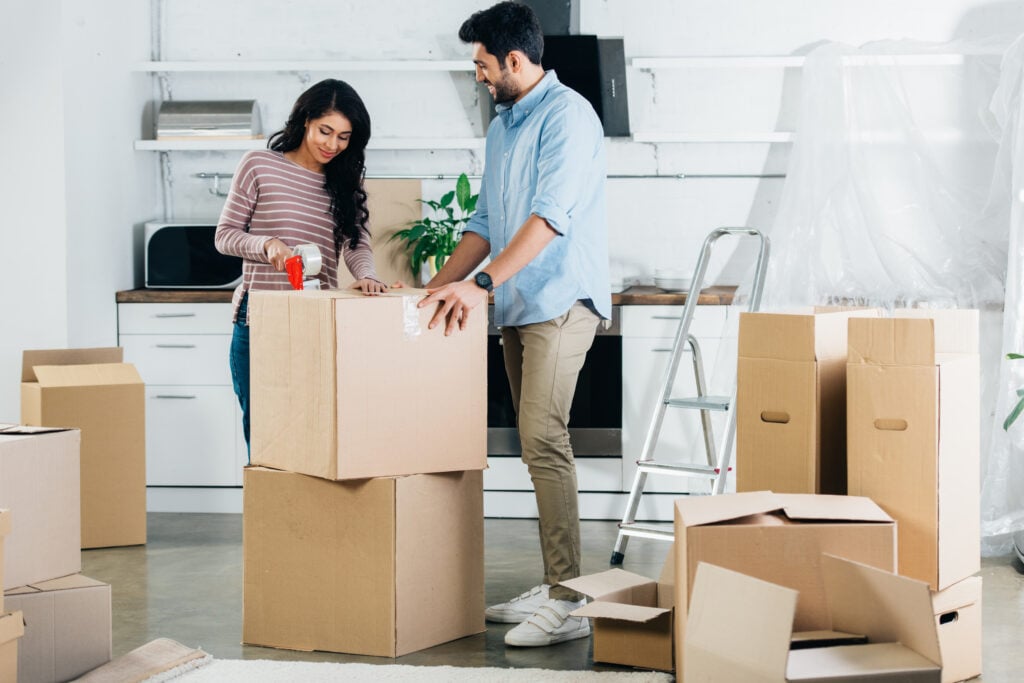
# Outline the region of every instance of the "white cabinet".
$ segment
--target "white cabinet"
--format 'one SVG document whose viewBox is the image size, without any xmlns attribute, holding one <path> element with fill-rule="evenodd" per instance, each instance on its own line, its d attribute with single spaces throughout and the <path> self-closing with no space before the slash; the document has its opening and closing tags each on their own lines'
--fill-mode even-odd
<svg viewBox="0 0 1024 683">
<path fill-rule="evenodd" d="M 669 362 L 672 346 L 682 313 L 683 306 L 641 306 L 622 307 L 623 382 L 622 435 L 623 454 L 622 461 L 624 487 L 628 489 L 632 482 Z M 670 409 L 666 414 L 654 455 L 656 461 L 707 463 L 698 410 Z M 709 383 L 720 363 L 719 354 L 728 321 L 729 306 L 697 306 L 689 332 L 697 338 L 701 349 L 706 376 Z M 649 476 L 644 492 L 687 493 L 707 493 L 711 489 L 706 480 L 688 477 Z M 690 352 L 681 359 L 673 394 L 678 397 L 697 395 Z M 712 419 L 716 440 L 724 431 L 724 414 L 716 413 Z"/>
<path fill-rule="evenodd" d="M 232 387 L 229 366 L 229 354 L 231 335 L 231 303 L 120 303 L 118 307 L 118 337 L 127 361 L 134 364 L 146 385 L 146 422 L 147 484 L 151 486 L 186 487 L 235 487 L 241 485 L 242 468 L 248 459 L 240 425 L 241 415 Z"/>
</svg>

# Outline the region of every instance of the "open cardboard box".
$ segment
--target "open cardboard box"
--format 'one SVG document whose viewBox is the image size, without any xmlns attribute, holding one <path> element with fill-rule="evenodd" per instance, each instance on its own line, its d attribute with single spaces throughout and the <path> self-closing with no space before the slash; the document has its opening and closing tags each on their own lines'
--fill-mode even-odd
<svg viewBox="0 0 1024 683">
<path fill-rule="evenodd" d="M 849 320 L 848 404 L 848 478 L 850 494 L 870 497 L 898 522 L 899 574 L 928 582 L 933 590 L 943 590 L 980 570 L 980 444 L 978 318 L 977 310 L 899 310 L 894 318 Z"/>
<path fill-rule="evenodd" d="M 347 290 L 251 292 L 249 304 L 252 363 L 252 464 L 340 480 L 486 468 L 486 314 L 482 311 L 470 317 L 466 329 L 445 337 L 443 325 L 427 329 L 436 307 L 416 308 L 425 291 L 397 289 L 386 295 L 371 297 Z"/>
<path fill-rule="evenodd" d="M 943 664 L 942 683 L 952 683 L 969 679 L 982 674 L 982 576 L 973 576 L 938 592 L 932 592 L 932 601 Z"/>
<path fill-rule="evenodd" d="M 823 646 L 790 650 L 799 591 L 705 563 L 699 565 L 686 632 L 684 681 L 834 682 L 897 681 L 904 683 L 940 682 L 942 663 L 930 592 L 926 583 L 826 554 L 820 561 L 826 592 L 829 616 L 833 628 L 841 632 L 866 635 L 868 644 Z"/>
<path fill-rule="evenodd" d="M 770 490 L 781 493 L 820 493 L 841 495 L 846 493 L 846 373 L 848 320 L 853 317 L 878 317 L 878 309 L 825 307 L 816 307 L 775 313 L 741 313 L 739 327 L 736 406 L 737 412 L 736 449 L 737 491 Z"/>
<path fill-rule="evenodd" d="M 833 629 L 829 616 L 820 565 L 822 553 L 837 555 L 891 572 L 896 570 L 896 526 L 891 517 L 869 499 L 861 497 L 751 492 L 724 495 L 682 497 L 675 501 L 675 570 L 674 603 L 676 611 L 675 637 L 676 669 L 681 671 L 689 601 L 698 564 L 704 561 L 793 589 L 799 594 L 793 627 L 797 632 Z"/>
<path fill-rule="evenodd" d="M 25 425 L 56 427 L 74 427 L 81 430 L 81 548 L 94 548 L 145 544 L 146 538 L 145 388 L 135 366 L 123 362 L 123 349 L 109 348 L 24 351 L 21 391 L 21 420 Z"/>
<path fill-rule="evenodd" d="M 674 579 L 674 553 L 670 550 L 658 581 L 619 569 L 613 569 L 565 581 L 560 584 L 590 597 L 592 601 L 574 611 L 572 615 L 590 618 L 593 628 L 593 661 L 672 672 L 674 668 L 673 647 L 673 623 L 674 619 L 672 583 Z"/>
</svg>

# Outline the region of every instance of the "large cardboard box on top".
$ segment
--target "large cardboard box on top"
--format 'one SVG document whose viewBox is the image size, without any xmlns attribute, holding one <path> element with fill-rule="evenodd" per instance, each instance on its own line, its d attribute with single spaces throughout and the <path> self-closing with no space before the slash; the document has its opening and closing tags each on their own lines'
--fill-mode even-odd
<svg viewBox="0 0 1024 683">
<path fill-rule="evenodd" d="M 942 311 L 900 311 L 897 318 L 851 319 L 849 333 L 848 398 L 848 477 L 850 494 L 871 497 L 899 523 L 899 573 L 929 583 L 933 590 L 945 589 L 980 570 L 980 405 L 978 338 L 978 311 L 966 310 Z"/>
<path fill-rule="evenodd" d="M 846 388 L 847 322 L 851 317 L 879 315 L 876 309 L 809 308 L 779 313 L 741 313 L 739 327 L 736 412 L 737 492 L 769 490 L 781 493 L 818 493 L 842 495 L 846 493 Z"/>
<path fill-rule="evenodd" d="M 746 492 L 714 496 L 678 498 L 675 503 L 675 551 L 676 671 L 681 673 L 689 601 L 698 564 L 706 562 L 800 591 L 792 629 L 803 632 L 831 629 L 820 565 L 822 553 L 828 553 L 867 564 L 891 572 L 896 568 L 896 525 L 886 513 L 868 498 L 801 494 L 776 494 L 769 492 Z"/>
<path fill-rule="evenodd" d="M 243 643 L 299 650 L 316 650 L 393 657 L 484 631 L 482 471 L 390 477 L 341 482 L 259 467 L 249 467 L 244 472 L 243 571 Z"/>
<path fill-rule="evenodd" d="M 94 548 L 145 544 L 146 538 L 145 408 L 144 385 L 134 366 L 123 362 L 122 349 L 117 348 L 24 351 L 21 391 L 21 421 L 28 425 L 77 428 L 81 430 L 81 548 Z"/>
<path fill-rule="evenodd" d="M 20 610 L 24 616 L 25 626 L 24 635 L 19 645 L 18 660 L 19 681 L 26 683 L 57 683 L 74 679 L 111 660 L 112 651 L 111 586 L 76 573 L 70 576 L 13 589 L 5 595 L 10 608 Z"/>
<path fill-rule="evenodd" d="M 423 290 L 407 290 L 401 294 L 368 297 L 351 291 L 255 292 L 250 295 L 252 422 L 251 463 L 337 480 L 486 468 L 486 315 L 483 310 L 470 317 L 467 329 L 445 337 L 443 325 L 427 330 L 434 307 L 417 309 Z"/>
<path fill-rule="evenodd" d="M 867 644 L 824 644 L 804 641 L 804 647 L 790 650 L 800 592 L 703 562 L 698 569 L 687 629 L 684 680 L 729 683 L 740 681 L 831 683 L 881 681 L 907 683 L 939 683 L 943 664 L 927 584 L 861 564 L 826 555 L 820 558 L 829 619 L 835 631 L 866 636 Z"/>
<path fill-rule="evenodd" d="M 9 509 L 9 532 L 3 540 L 2 587 L 6 589 L 81 572 L 81 540 L 79 466 L 80 431 L 30 427 L 15 425 L 0 425 L 0 508 Z"/>
<path fill-rule="evenodd" d="M 672 672 L 674 668 L 673 645 L 674 612 L 673 608 L 674 554 L 671 549 L 657 581 L 620 569 L 613 569 L 565 581 L 561 584 L 594 599 L 571 614 L 589 618 L 593 627 L 593 661 Z"/>
</svg>

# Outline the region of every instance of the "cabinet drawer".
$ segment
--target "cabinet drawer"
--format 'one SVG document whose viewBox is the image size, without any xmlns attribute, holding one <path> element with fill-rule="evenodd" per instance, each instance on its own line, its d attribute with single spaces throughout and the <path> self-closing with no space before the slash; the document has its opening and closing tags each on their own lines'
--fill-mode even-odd
<svg viewBox="0 0 1024 683">
<path fill-rule="evenodd" d="M 125 361 L 134 364 L 146 385 L 225 385 L 230 387 L 232 383 L 229 364 L 231 335 L 220 334 L 216 335 L 128 335 L 121 338 Z"/>
<path fill-rule="evenodd" d="M 232 306 L 228 303 L 185 304 L 167 303 L 118 304 L 118 331 L 119 335 L 132 334 L 230 334 L 232 330 L 231 316 Z"/>
<path fill-rule="evenodd" d="M 245 455 L 237 450 L 236 427 L 241 417 L 233 391 L 230 387 L 188 386 L 166 386 L 152 385 L 146 387 L 146 424 L 147 484 L 153 486 L 234 486 L 240 484 L 240 474 Z"/>
<path fill-rule="evenodd" d="M 631 305 L 622 307 L 621 329 L 623 337 L 675 338 L 683 311 L 684 306 L 661 306 Z M 728 315 L 729 306 L 697 306 L 690 328 L 690 333 L 698 337 L 719 337 L 723 336 Z"/>
</svg>

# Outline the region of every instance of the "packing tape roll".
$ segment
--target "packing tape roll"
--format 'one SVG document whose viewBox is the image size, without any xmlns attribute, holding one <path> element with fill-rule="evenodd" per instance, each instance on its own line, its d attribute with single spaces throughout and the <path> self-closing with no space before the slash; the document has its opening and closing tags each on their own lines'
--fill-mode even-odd
<svg viewBox="0 0 1024 683">
<path fill-rule="evenodd" d="M 320 273 L 322 266 L 322 257 L 317 245 L 307 243 L 298 245 L 293 248 L 293 254 L 301 257 L 303 264 L 303 275 L 306 277 L 314 276 Z"/>
</svg>

